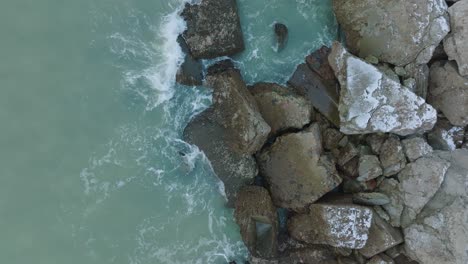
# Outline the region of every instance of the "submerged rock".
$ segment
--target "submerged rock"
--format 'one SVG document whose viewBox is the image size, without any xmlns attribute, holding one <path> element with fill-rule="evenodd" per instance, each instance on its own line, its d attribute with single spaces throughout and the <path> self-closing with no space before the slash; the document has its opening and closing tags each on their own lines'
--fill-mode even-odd
<svg viewBox="0 0 468 264">
<path fill-rule="evenodd" d="M 430 69 L 430 79 L 428 101 L 445 115 L 453 125 L 460 126 L 464 126 L 468 125 L 468 78 L 465 78 L 459 75 L 455 62 L 435 62 Z"/>
<path fill-rule="evenodd" d="M 277 244 L 278 222 L 276 209 L 271 200 L 269 193 L 265 188 L 257 186 L 246 186 L 239 191 L 235 205 L 235 210 L 234 214 L 236 221 L 240 228 L 240 232 L 244 242 L 252 255 L 260 257 L 269 258 L 277 256 Z"/>
<path fill-rule="evenodd" d="M 191 86 L 195 86 L 202 85 L 203 77 L 203 66 L 201 61 L 194 59 L 191 55 L 187 45 L 185 41 L 182 36 L 178 36 L 178 42 L 181 47 L 182 51 L 186 54 L 183 62 L 180 66 L 177 72 L 176 77 L 176 82 L 184 85 Z"/>
<path fill-rule="evenodd" d="M 426 204 L 434 195 L 441 185 L 447 170 L 450 164 L 446 161 L 437 157 L 423 157 L 410 164 L 398 174 L 399 183 L 391 179 L 385 181 L 380 185 L 379 190 L 389 196 L 391 203 L 382 206 L 390 214 L 392 226 L 408 226 L 416 217 Z"/>
<path fill-rule="evenodd" d="M 213 108 L 218 121 L 228 132 L 225 136 L 226 141 L 232 148 L 240 153 L 244 153 L 253 154 L 261 148 L 265 142 L 270 132 L 270 128 L 261 115 L 254 99 L 248 90 L 239 72 L 234 69 L 227 69 L 227 70 L 207 75 L 207 86 L 213 87 Z"/>
<path fill-rule="evenodd" d="M 435 48 L 450 30 L 446 4 L 444 0 L 404 0 L 392 1 L 364 0 L 333 0 L 333 7 L 338 21 L 346 35 L 346 42 L 351 52 L 363 58 L 370 55 L 377 57 L 380 61 L 387 62 L 398 66 L 402 66 L 412 62 L 423 64 L 429 61 Z"/>
<path fill-rule="evenodd" d="M 352 55 L 348 52 L 336 41 L 329 56 L 330 64 L 334 71 L 341 85 L 341 93 L 339 105 L 340 122 L 341 124 L 340 128 L 343 133 L 348 134 L 356 134 L 382 132 L 390 132 L 402 135 L 407 135 L 426 131 L 432 129 L 435 123 L 437 118 L 435 109 L 428 104 L 421 98 L 400 84 L 390 79 L 374 66 Z"/>
<path fill-rule="evenodd" d="M 181 15 L 185 20 L 187 24 L 187 29 L 183 34 L 191 53 L 195 59 L 209 59 L 222 56 L 229 56 L 244 50 L 244 44 L 241 26 L 237 6 L 236 0 L 201 0 L 200 4 L 191 4 L 187 3 Z"/>
<path fill-rule="evenodd" d="M 468 263 L 468 253 L 467 249 L 468 241 L 468 174 L 468 150 L 456 150 L 452 152 L 436 152 L 439 157 L 451 163 L 450 167 L 447 171 L 443 184 L 428 204 L 424 208 L 417 218 L 416 221 L 404 229 L 405 243 L 405 249 L 409 256 L 421 263 L 454 264 L 464 264 Z"/>
<path fill-rule="evenodd" d="M 274 26 L 274 31 L 276 39 L 277 45 L 277 51 L 279 52 L 284 49 L 287 43 L 288 39 L 288 30 L 287 26 L 281 23 L 275 23 Z"/>
<path fill-rule="evenodd" d="M 312 107 L 307 99 L 297 94 L 292 90 L 274 83 L 256 83 L 250 90 L 258 106 L 260 112 L 265 120 L 271 126 L 271 134 L 275 135 L 279 132 L 292 128 L 299 129 L 303 128 L 306 124 L 310 123 L 313 112 Z"/>
<path fill-rule="evenodd" d="M 457 62 L 459 74 L 463 76 L 468 77 L 468 1 L 460 1 L 453 5 L 448 9 L 450 16 L 451 32 L 444 41 L 444 48 L 450 60 L 454 60 Z"/>
<path fill-rule="evenodd" d="M 307 214 L 301 214 L 293 216 L 288 222 L 288 229 L 292 237 L 300 241 L 312 244 L 325 244 L 337 247 L 359 249 L 364 247 L 367 241 L 372 219 L 372 212 L 369 208 L 353 205 L 314 204 L 310 206 L 310 212 Z"/>
<path fill-rule="evenodd" d="M 257 158 L 261 173 L 266 179 L 270 188 L 272 198 L 276 206 L 291 209 L 296 211 L 300 211 L 340 184 L 342 180 L 335 169 L 335 165 L 331 159 L 327 156 L 322 155 L 322 149 L 320 131 L 318 124 L 316 122 L 303 132 L 287 134 L 278 138 L 274 144 L 263 150 Z"/>
<path fill-rule="evenodd" d="M 233 132 L 226 129 L 216 121 L 216 118 L 212 107 L 194 118 L 187 126 L 184 131 L 184 140 L 199 147 L 205 154 L 210 161 L 214 171 L 219 178 L 224 184 L 224 188 L 228 201 L 229 206 L 233 206 L 237 192 L 243 186 L 252 182 L 258 171 L 256 162 L 252 155 L 239 153 L 230 148 L 229 145 L 224 138 L 226 134 Z"/>
<path fill-rule="evenodd" d="M 329 49 L 323 46 L 322 48 L 313 53 L 306 58 L 307 63 L 300 64 L 288 82 L 288 84 L 301 94 L 305 95 L 310 101 L 314 107 L 336 126 L 339 127 L 339 115 L 338 111 L 339 93 L 339 87 L 328 62 L 328 57 Z"/>
</svg>

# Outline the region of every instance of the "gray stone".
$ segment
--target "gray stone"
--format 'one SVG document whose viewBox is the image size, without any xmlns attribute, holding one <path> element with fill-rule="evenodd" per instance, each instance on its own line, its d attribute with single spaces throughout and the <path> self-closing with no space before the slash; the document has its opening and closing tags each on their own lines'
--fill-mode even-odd
<svg viewBox="0 0 468 264">
<path fill-rule="evenodd" d="M 430 69 L 430 82 L 429 87 L 428 102 L 443 113 L 453 125 L 460 126 L 464 126 L 468 125 L 468 78 L 465 78 L 459 75 L 455 62 L 435 62 Z"/>
<path fill-rule="evenodd" d="M 375 206 L 371 207 L 373 208 L 375 214 L 377 214 L 381 218 L 387 222 L 390 222 L 390 217 L 388 213 L 380 206 Z"/>
<path fill-rule="evenodd" d="M 194 59 L 190 53 L 189 49 L 185 41 L 182 36 L 179 36 L 177 40 L 182 50 L 185 54 L 184 61 L 180 66 L 177 72 L 176 77 L 176 82 L 188 86 L 195 86 L 202 85 L 203 77 L 203 66 L 201 61 Z"/>
<path fill-rule="evenodd" d="M 338 162 L 337 162 L 339 166 L 343 166 L 344 165 L 359 154 L 359 150 L 357 149 L 353 143 L 349 142 L 348 143 L 344 148 L 340 149 L 340 154 L 338 158 Z"/>
<path fill-rule="evenodd" d="M 277 244 L 278 222 L 276 209 L 271 200 L 269 193 L 265 188 L 257 186 L 245 186 L 238 193 L 235 208 L 234 216 L 240 228 L 240 232 L 244 242 L 252 255 L 260 257 L 269 258 L 277 256 Z"/>
<path fill-rule="evenodd" d="M 377 156 L 373 155 L 361 155 L 359 161 L 359 177 L 356 179 L 359 181 L 366 181 L 377 178 L 383 174 L 383 171 L 379 160 Z"/>
<path fill-rule="evenodd" d="M 370 228 L 368 240 L 366 244 L 359 252 L 367 258 L 370 258 L 387 250 L 388 249 L 393 247 L 404 242 L 402 234 L 400 230 L 392 226 L 386 221 L 381 218 L 374 211 L 372 224 Z"/>
<path fill-rule="evenodd" d="M 411 138 L 405 139 L 401 141 L 403 146 L 403 148 L 407 158 L 412 162 L 425 155 L 432 153 L 433 149 L 432 148 L 423 138 L 419 137 L 415 137 Z"/>
<path fill-rule="evenodd" d="M 342 166 L 339 166 L 340 171 L 346 176 L 350 178 L 355 179 L 359 176 L 359 170 L 358 172 L 359 166 L 359 156 L 356 156 Z"/>
<path fill-rule="evenodd" d="M 427 63 L 430 59 L 435 48 L 450 30 L 447 12 L 447 6 L 444 0 L 404 0 L 392 1 L 364 0 L 333 0 L 333 6 L 337 20 L 346 34 L 346 42 L 351 52 L 363 58 L 370 55 L 377 57 L 381 61 L 387 62 L 398 66 L 402 66 L 415 61 L 420 64 Z"/>
<path fill-rule="evenodd" d="M 421 158 L 410 164 L 398 174 L 399 183 L 392 180 L 386 180 L 380 185 L 379 190 L 388 195 L 392 203 L 382 206 L 389 214 L 391 218 L 391 224 L 395 226 L 408 226 L 416 217 L 426 204 L 434 195 L 441 185 L 450 163 L 440 158 L 433 156 L 429 156 Z"/>
<path fill-rule="evenodd" d="M 300 264 L 310 263 L 333 264 L 338 264 L 333 253 L 329 248 L 322 246 L 309 246 L 304 248 L 291 250 L 287 251 L 283 256 L 279 258 L 279 264 Z"/>
<path fill-rule="evenodd" d="M 390 176 L 396 174 L 403 169 L 406 165 L 406 158 L 400 141 L 398 137 L 394 135 L 390 135 L 387 139 L 382 146 L 380 150 L 380 159 L 383 169 L 383 176 Z"/>
<path fill-rule="evenodd" d="M 397 66 L 394 70 L 397 75 L 403 77 L 407 77 L 408 75 L 408 74 L 404 67 Z"/>
<path fill-rule="evenodd" d="M 428 98 L 427 97 L 427 91 L 429 83 L 429 67 L 425 64 L 418 64 L 412 63 L 405 66 L 405 70 L 408 74 L 408 78 L 414 80 L 414 85 L 413 89 L 410 90 L 414 92 L 414 93 L 424 99 Z"/>
<path fill-rule="evenodd" d="M 271 134 L 275 134 L 284 130 L 293 128 L 300 129 L 310 122 L 313 111 L 311 105 L 307 99 L 293 92 L 292 90 L 274 83 L 256 83 L 250 90 L 257 103 L 260 112 L 265 120 L 271 126 Z"/>
<path fill-rule="evenodd" d="M 360 134 L 382 132 L 391 132 L 401 135 L 405 135 L 423 132 L 432 129 L 437 119 L 436 110 L 422 99 L 400 84 L 390 79 L 375 67 L 352 55 L 343 48 L 340 43 L 335 42 L 329 56 L 330 64 L 334 71 L 337 78 L 341 85 L 341 90 L 339 103 L 340 125 L 340 130 L 346 134 Z"/>
<path fill-rule="evenodd" d="M 366 264 L 395 264 L 395 263 L 392 258 L 389 257 L 384 254 L 380 255 L 378 255 L 371 258 Z"/>
<path fill-rule="evenodd" d="M 390 203 L 390 200 L 388 196 L 384 194 L 375 192 L 371 192 L 369 193 L 357 193 L 353 194 L 353 201 L 355 204 L 368 205 L 368 206 L 383 205 Z"/>
<path fill-rule="evenodd" d="M 381 133 L 378 133 L 374 134 L 370 134 L 366 137 L 366 141 L 369 145 L 371 148 L 374 154 L 380 154 L 380 151 L 381 147 L 386 140 L 387 139 L 387 135 Z"/>
<path fill-rule="evenodd" d="M 340 142 L 344 135 L 336 129 L 332 128 L 328 128 L 324 130 L 323 137 L 323 144 L 325 149 L 327 150 L 331 150 L 335 149 L 339 146 L 339 142 Z"/>
<path fill-rule="evenodd" d="M 459 1 L 450 7 L 448 11 L 450 15 L 451 33 L 445 38 L 444 43 L 444 48 L 450 60 L 454 60 L 457 62 L 459 74 L 463 76 L 468 77 L 468 1 Z"/>
<path fill-rule="evenodd" d="M 468 165 L 468 150 L 456 150 L 451 152 L 434 152 L 441 158 L 451 163 L 441 187 L 412 224 L 404 229 L 405 241 L 405 248 L 408 255 L 421 263 L 454 264 L 464 264 L 468 263 L 468 253 L 467 249 L 468 241 Z"/>
<path fill-rule="evenodd" d="M 389 78 L 394 81 L 398 83 L 400 83 L 400 78 L 390 66 L 390 65 L 386 63 L 382 63 L 376 66 L 376 67 L 384 74 Z"/>
<path fill-rule="evenodd" d="M 184 131 L 184 140 L 199 147 L 205 154 L 210 161 L 214 171 L 219 178 L 224 184 L 224 189 L 230 206 L 233 206 L 238 189 L 243 186 L 252 182 L 258 171 L 255 159 L 249 154 L 245 154 L 239 153 L 231 149 L 224 138 L 227 133 L 233 132 L 226 129 L 216 121 L 213 108 L 210 108 L 194 118 L 187 126 Z"/>
<path fill-rule="evenodd" d="M 359 249 L 364 247 L 367 241 L 372 219 L 372 211 L 365 207 L 350 205 L 314 204 L 310 206 L 310 212 L 307 214 L 299 214 L 292 217 L 288 222 L 288 229 L 291 236 L 297 240 L 312 244 L 325 244 L 337 247 L 352 248 Z"/>
<path fill-rule="evenodd" d="M 451 151 L 461 147 L 463 143 L 464 139 L 464 128 L 451 125 L 446 119 L 441 118 L 440 117 L 435 127 L 427 135 L 428 139 L 428 143 L 436 150 L 440 150 Z"/>
<path fill-rule="evenodd" d="M 287 134 L 278 138 L 275 143 L 261 152 L 257 159 L 259 164 L 262 175 L 264 175 L 269 185 L 273 201 L 279 207 L 295 210 L 300 210 L 305 208 L 309 204 L 314 202 L 322 196 L 333 189 L 341 183 L 342 179 L 337 173 L 334 163 L 328 156 L 322 155 L 322 148 L 319 124 L 315 123 L 303 132 Z"/>
<path fill-rule="evenodd" d="M 185 20 L 187 24 L 187 29 L 183 34 L 192 55 L 196 59 L 209 59 L 222 56 L 229 56 L 244 50 L 244 44 L 241 26 L 237 6 L 236 0 L 201 0 L 200 4 L 191 4 L 187 3 L 181 15 Z"/>
<path fill-rule="evenodd" d="M 232 148 L 240 153 L 244 153 L 253 154 L 261 148 L 265 142 L 270 132 L 270 128 L 263 118 L 254 99 L 248 90 L 239 72 L 233 68 L 227 70 L 208 75 L 206 79 L 207 86 L 213 88 L 213 108 L 219 123 L 230 132 L 225 135 L 226 140 Z"/>
</svg>

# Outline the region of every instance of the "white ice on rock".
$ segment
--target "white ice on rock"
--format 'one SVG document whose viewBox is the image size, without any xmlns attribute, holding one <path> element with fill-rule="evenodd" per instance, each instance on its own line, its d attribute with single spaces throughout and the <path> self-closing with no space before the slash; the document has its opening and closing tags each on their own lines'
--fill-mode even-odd
<svg viewBox="0 0 468 264">
<path fill-rule="evenodd" d="M 345 50 L 340 43 L 335 42 L 333 46 L 329 59 L 330 63 L 341 86 L 340 102 L 339 106 L 341 126 L 341 131 L 346 134 L 357 134 L 381 132 L 390 132 L 404 136 L 415 133 L 426 131 L 432 129 L 437 119 L 437 114 L 435 109 L 418 96 L 397 82 L 393 81 L 374 66 L 354 56 Z"/>
</svg>

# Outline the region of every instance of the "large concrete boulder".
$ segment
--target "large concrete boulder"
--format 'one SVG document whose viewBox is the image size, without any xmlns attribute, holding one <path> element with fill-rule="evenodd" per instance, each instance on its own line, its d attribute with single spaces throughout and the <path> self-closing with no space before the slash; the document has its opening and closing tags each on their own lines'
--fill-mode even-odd
<svg viewBox="0 0 468 264">
<path fill-rule="evenodd" d="M 297 240 L 312 244 L 326 244 L 335 247 L 358 249 L 363 248 L 366 244 L 373 215 L 371 209 L 365 207 L 354 205 L 328 204 L 314 204 L 309 207 L 310 211 L 308 214 L 299 214 L 292 217 L 288 222 L 288 229 L 291 236 Z"/>
<path fill-rule="evenodd" d="M 452 152 L 436 152 L 439 157 L 451 163 L 441 187 L 434 196 L 417 217 L 416 221 L 404 229 L 405 243 L 405 248 L 410 257 L 422 263 L 453 264 L 464 264 L 468 263 L 468 196 L 468 150 L 456 150 Z"/>
<path fill-rule="evenodd" d="M 447 5 L 444 0 L 401 0 L 391 1 L 369 0 L 333 0 L 333 6 L 337 19 L 346 34 L 346 42 L 351 52 L 363 58 L 371 55 L 376 57 L 381 61 L 401 66 L 414 62 L 421 64 L 427 63 L 431 58 L 434 50 L 449 32 L 450 28 L 447 10 Z"/>
<path fill-rule="evenodd" d="M 379 188 L 380 192 L 384 193 L 390 198 L 391 202 L 382 206 L 389 214 L 391 218 L 391 224 L 395 226 L 408 226 L 412 222 L 438 190 L 442 183 L 446 172 L 449 167 L 450 163 L 445 160 L 435 156 L 429 156 L 420 158 L 414 162 L 407 165 L 398 175 L 399 182 L 389 179 L 382 182 Z"/>
<path fill-rule="evenodd" d="M 465 78 L 458 74 L 456 63 L 452 62 L 440 61 L 433 64 L 430 69 L 430 79 L 428 101 L 430 103 L 444 114 L 453 125 L 460 126 L 464 126 L 468 125 L 468 78 Z"/>
<path fill-rule="evenodd" d="M 227 142 L 232 148 L 240 153 L 244 153 L 253 154 L 261 148 L 265 142 L 271 130 L 269 126 L 265 121 L 260 113 L 255 100 L 248 90 L 243 80 L 239 71 L 235 69 L 225 69 L 225 70 L 208 74 L 206 81 L 207 86 L 213 88 L 213 108 L 218 122 L 228 131 L 225 137 Z"/>
<path fill-rule="evenodd" d="M 465 77 L 468 77 L 468 0 L 463 0 L 458 2 L 453 5 L 448 9 L 450 16 L 451 32 L 444 41 L 444 48 L 450 60 L 455 60 L 458 65 L 458 70 L 460 74 Z"/>
<path fill-rule="evenodd" d="M 335 165 L 329 156 L 322 155 L 322 148 L 319 124 L 314 123 L 307 129 L 298 133 L 291 133 L 280 137 L 269 147 L 263 150 L 257 158 L 261 173 L 265 177 L 270 189 L 273 201 L 276 206 L 291 209 L 296 211 L 300 211 L 340 184 L 342 180 L 336 170 Z"/>
<path fill-rule="evenodd" d="M 300 129 L 310 123 L 313 112 L 310 102 L 304 97 L 296 93 L 292 90 L 274 83 L 256 83 L 250 90 L 257 103 L 260 112 L 265 120 L 271 126 L 271 134 L 277 134 L 277 133 L 291 128 Z"/>
<path fill-rule="evenodd" d="M 278 221 L 276 209 L 271 200 L 269 193 L 265 188 L 257 186 L 246 186 L 239 191 L 235 205 L 235 210 L 234 214 L 236 221 L 240 228 L 241 235 L 245 244 L 252 255 L 259 257 L 268 258 L 275 257 L 277 254 L 277 243 Z"/>
<path fill-rule="evenodd" d="M 437 119 L 436 110 L 419 97 L 405 87 L 389 78 L 374 66 L 354 56 L 344 49 L 340 43 L 334 42 L 329 58 L 330 64 L 334 71 L 337 78 L 341 85 L 340 102 L 339 100 L 340 127 L 341 131 L 346 134 L 357 134 L 381 132 L 390 132 L 401 135 L 407 135 L 426 131 L 431 129 L 434 125 Z"/>
<path fill-rule="evenodd" d="M 237 6 L 236 0 L 201 0 L 200 4 L 191 4 L 187 3 L 181 15 L 185 20 L 187 24 L 187 29 L 183 34 L 192 55 L 196 59 L 209 59 L 222 56 L 229 56 L 244 50 L 244 44 L 241 26 Z"/>
<path fill-rule="evenodd" d="M 251 183 L 258 172 L 257 165 L 252 155 L 244 153 L 239 153 L 230 148 L 225 139 L 225 134 L 233 132 L 226 129 L 216 121 L 214 109 L 210 108 L 194 118 L 187 126 L 184 131 L 184 140 L 199 147 L 205 154 L 210 161 L 214 171 L 219 178 L 224 184 L 224 190 L 227 197 L 229 206 L 233 206 L 239 188 L 247 184 Z"/>
</svg>

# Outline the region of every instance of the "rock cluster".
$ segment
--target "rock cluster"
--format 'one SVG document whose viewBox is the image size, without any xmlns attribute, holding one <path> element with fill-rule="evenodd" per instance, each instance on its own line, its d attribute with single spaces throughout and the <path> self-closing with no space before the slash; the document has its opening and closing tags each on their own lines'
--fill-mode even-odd
<svg viewBox="0 0 468 264">
<path fill-rule="evenodd" d="M 251 255 L 250 263 L 277 264 L 281 263 L 378 264 L 463 264 L 468 263 L 468 133 L 467 20 L 468 0 L 452 1 L 432 0 L 383 1 L 371 0 L 334 0 L 333 4 L 337 19 L 345 33 L 348 50 L 336 42 L 331 48 L 323 47 L 306 57 L 293 74 L 286 86 L 272 83 L 259 83 L 247 87 L 241 75 L 229 60 L 222 61 L 205 70 L 199 64 L 199 59 L 231 55 L 244 49 L 235 0 L 202 0 L 199 5 L 187 5 L 182 14 L 187 21 L 187 30 L 183 35 L 187 57 L 181 68 L 179 79 L 192 86 L 202 84 L 213 89 L 213 105 L 190 121 L 184 132 L 185 140 L 199 147 L 211 162 L 214 171 L 223 182 L 229 206 L 235 207 L 234 215 L 242 237 Z M 287 28 L 278 23 L 274 29 L 279 45 L 286 42 Z"/>
</svg>

